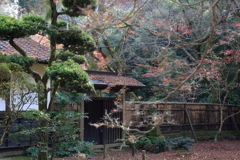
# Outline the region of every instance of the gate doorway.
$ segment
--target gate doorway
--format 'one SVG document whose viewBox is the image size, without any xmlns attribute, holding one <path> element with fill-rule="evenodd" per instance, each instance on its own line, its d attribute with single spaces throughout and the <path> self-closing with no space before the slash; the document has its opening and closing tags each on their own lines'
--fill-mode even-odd
<svg viewBox="0 0 240 160">
<path fill-rule="evenodd" d="M 113 109 L 117 107 L 114 104 L 114 98 L 94 98 L 89 102 L 85 102 L 84 107 L 84 113 L 86 113 L 88 117 L 84 119 L 84 141 L 88 141 L 92 142 L 93 141 L 98 144 L 107 144 L 118 143 L 115 141 L 122 138 L 122 130 L 118 128 L 111 128 L 104 126 L 97 128 L 89 125 L 89 123 L 96 123 L 101 121 L 106 111 L 109 113 Z M 117 112 L 119 113 L 114 113 L 113 117 L 122 120 L 122 112 Z"/>
</svg>

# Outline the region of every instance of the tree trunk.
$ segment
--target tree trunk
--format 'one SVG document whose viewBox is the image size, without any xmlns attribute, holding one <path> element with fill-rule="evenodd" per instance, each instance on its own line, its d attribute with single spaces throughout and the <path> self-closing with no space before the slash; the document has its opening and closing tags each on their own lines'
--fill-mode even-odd
<svg viewBox="0 0 240 160">
<path fill-rule="evenodd" d="M 38 160 L 47 160 L 48 156 L 48 131 L 43 129 L 48 125 L 48 122 L 45 120 L 40 123 L 40 126 L 43 130 L 39 132 L 39 137 L 38 146 L 40 149 L 39 155 L 38 156 Z M 39 110 L 43 111 L 47 111 L 47 92 L 45 88 L 43 95 L 41 96 L 40 94 L 38 98 L 39 102 Z"/>
<path fill-rule="evenodd" d="M 39 134 L 39 140 L 38 144 L 40 151 L 38 156 L 38 160 L 47 160 L 48 154 L 48 132 L 46 131 L 41 131 Z M 41 125 L 40 127 L 42 128 L 43 126 L 43 128 L 47 126 L 47 121 L 43 121 L 42 120 Z"/>
</svg>

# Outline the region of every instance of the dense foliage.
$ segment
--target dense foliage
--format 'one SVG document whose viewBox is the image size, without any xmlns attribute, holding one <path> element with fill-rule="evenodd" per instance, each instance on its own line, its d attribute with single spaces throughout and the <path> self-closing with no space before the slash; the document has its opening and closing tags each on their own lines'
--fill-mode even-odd
<svg viewBox="0 0 240 160">
<path fill-rule="evenodd" d="M 171 150 L 187 150 L 192 146 L 195 144 L 193 139 L 188 137 L 177 137 L 179 138 L 174 138 L 169 140 L 169 145 Z"/>
<path fill-rule="evenodd" d="M 39 136 L 39 141 L 38 143 L 44 151 L 40 151 L 38 157 L 39 160 L 46 160 L 48 156 L 48 150 L 45 149 L 48 147 L 48 133 L 52 126 L 49 128 L 49 112 L 54 110 L 54 100 L 56 93 L 60 88 L 66 91 L 77 93 L 82 92 L 89 92 L 93 90 L 93 87 L 89 80 L 87 73 L 79 65 L 85 62 L 83 57 L 86 53 L 91 52 L 96 49 L 95 44 L 90 35 L 81 30 L 82 29 L 71 24 L 67 26 L 65 22 L 59 20 L 60 15 L 62 16 L 67 15 L 76 16 L 85 15 L 83 10 L 94 9 L 97 1 L 62 1 L 64 7 L 58 8 L 58 2 L 51 0 L 47 0 L 46 4 L 42 4 L 43 6 L 48 5 L 48 11 L 46 15 L 49 21 L 49 23 L 39 15 L 26 15 L 20 20 L 8 16 L 0 15 L 0 39 L 8 40 L 11 46 L 19 52 L 19 56 L 12 56 L 9 58 L 11 63 L 13 63 L 23 69 L 23 72 L 27 73 L 37 85 L 35 86 L 39 89 L 34 91 L 38 93 L 38 102 L 39 110 L 46 112 L 44 118 L 40 118 L 38 124 L 41 129 L 30 130 Z M 36 34 L 48 36 L 50 43 L 50 53 L 45 73 L 41 74 L 31 69 L 35 62 L 28 53 L 15 43 L 14 39 L 30 36 Z M 20 5 L 26 9 L 31 9 L 32 7 L 41 4 L 36 1 L 32 0 L 23 1 L 19 0 Z M 57 57 L 57 44 L 62 44 L 64 51 Z M 4 69 L 5 75 L 9 75 L 12 74 L 6 64 L 1 64 Z M 52 118 L 53 123 L 60 123 L 57 118 Z M 66 134 L 66 139 L 76 135 Z M 52 85 L 48 86 L 49 80 L 52 80 Z M 48 103 L 47 96 L 51 96 Z M 69 127 L 74 125 L 69 122 Z M 61 141 L 57 142 L 64 144 L 65 142 Z M 69 129 L 69 131 L 75 132 L 73 130 Z M 56 124 L 60 126 L 64 124 Z M 72 55 L 67 53 L 72 52 Z M 58 130 L 59 133 L 63 131 Z M 81 9 L 77 6 L 80 5 Z M 66 125 L 64 128 L 67 130 Z M 53 130 L 57 134 L 53 129 Z"/>
<path fill-rule="evenodd" d="M 93 13 L 89 12 L 87 21 L 78 21 L 80 25 L 85 26 L 85 30 L 92 34 L 95 42 L 100 46 L 99 52 L 95 53 L 92 57 L 88 56 L 89 65 L 97 61 L 97 65 L 90 65 L 91 69 L 96 69 L 127 73 L 129 72 L 134 73 L 136 79 L 144 83 L 147 86 L 134 92 L 137 96 L 141 96 L 144 101 L 148 100 L 153 101 L 157 100 L 164 101 L 167 96 L 167 101 L 197 102 L 222 103 L 225 96 L 229 97 L 225 103 L 238 103 L 237 96 L 239 92 L 237 88 L 239 81 L 230 81 L 237 74 L 238 62 L 224 63 L 239 54 L 239 48 L 237 42 L 239 42 L 239 18 L 240 16 L 237 3 L 230 0 L 224 0 L 216 1 L 215 5 L 211 2 L 206 0 L 201 3 L 197 3 L 193 0 L 179 2 L 173 1 L 157 1 L 153 0 L 141 1 L 125 3 L 122 1 L 111 1 L 106 4 L 106 0 L 101 0 L 97 11 Z M 226 75 L 225 80 L 217 78 L 217 76 Z M 226 73 L 228 69 L 233 73 Z M 203 59 L 207 60 L 202 64 Z M 219 8 L 214 10 L 212 7 Z M 178 88 L 179 84 L 183 86 Z M 225 85 L 217 85 L 217 83 Z M 158 6 L 165 6 L 160 8 Z M 195 74 L 191 75 L 194 71 Z M 221 70 L 225 68 L 225 71 Z"/>
<path fill-rule="evenodd" d="M 0 34 L 1 39 L 5 39 L 9 40 L 15 38 L 26 37 L 24 36 L 33 35 L 39 33 L 43 33 L 46 31 L 47 27 L 47 23 L 41 16 L 35 15 L 28 15 L 24 17 L 23 17 L 22 21 L 20 20 L 18 20 L 12 17 L 6 16 L 0 16 Z"/>
<path fill-rule="evenodd" d="M 65 89 L 65 90 L 70 92 L 74 90 L 75 91 L 83 93 L 89 92 L 94 90 L 93 86 L 92 85 L 89 81 L 88 75 L 87 74 L 78 64 L 73 61 L 68 61 L 61 63 L 57 62 L 53 63 L 52 66 L 48 68 L 46 73 L 47 73 L 52 80 L 52 82 L 54 85 L 58 85 L 59 82 L 60 86 L 61 87 Z"/>
<path fill-rule="evenodd" d="M 169 149 L 168 143 L 166 139 L 157 139 L 159 140 L 148 148 L 148 151 L 152 153 L 157 153 L 155 154 L 163 152 L 170 150 Z"/>
<path fill-rule="evenodd" d="M 62 0 L 62 5 L 67 9 L 63 9 L 63 10 L 68 12 L 66 13 L 70 16 L 75 17 L 80 15 L 84 15 L 85 13 L 80 10 L 79 8 L 86 8 L 94 10 L 96 7 L 96 3 L 97 5 L 98 0 Z"/>
<path fill-rule="evenodd" d="M 63 48 L 68 50 L 76 54 L 82 55 L 86 53 L 87 52 L 91 52 L 95 50 L 96 48 L 95 44 L 93 43 L 93 39 L 86 33 L 83 31 L 79 29 L 78 30 L 72 29 L 73 30 L 69 30 L 59 31 L 59 32 L 57 36 L 57 43 L 59 44 L 63 44 Z"/>
<path fill-rule="evenodd" d="M 26 112 L 22 114 L 23 118 L 27 119 L 28 123 L 32 123 L 31 127 L 27 124 L 19 126 L 17 124 L 13 127 L 20 129 L 21 127 L 21 131 L 14 134 L 12 137 L 17 140 L 21 137 L 23 138 L 37 137 L 39 138 L 38 131 L 43 131 L 49 134 L 50 142 L 51 146 L 51 159 L 56 156 L 60 157 L 71 156 L 75 153 L 82 153 L 91 154 L 93 153 L 89 146 L 94 144 L 89 142 L 84 142 L 77 140 L 79 129 L 74 126 L 78 123 L 75 121 L 81 118 L 85 118 L 84 114 L 80 111 L 81 112 L 68 111 L 64 110 L 55 112 L 47 113 L 40 111 L 35 110 L 30 112 Z M 27 153 L 29 156 L 38 157 L 39 152 L 46 152 L 50 150 L 50 148 L 46 147 L 42 147 L 41 142 L 37 142 L 37 144 L 27 149 Z M 41 128 L 41 123 L 43 119 L 48 121 L 47 125 Z"/>
</svg>

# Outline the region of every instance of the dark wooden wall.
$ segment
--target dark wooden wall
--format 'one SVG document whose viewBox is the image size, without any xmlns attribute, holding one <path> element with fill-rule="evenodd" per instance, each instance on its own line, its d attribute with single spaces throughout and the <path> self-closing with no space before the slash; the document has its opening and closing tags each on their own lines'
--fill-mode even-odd
<svg viewBox="0 0 240 160">
<path fill-rule="evenodd" d="M 14 124 L 9 131 L 5 136 L 4 140 L 2 145 L 0 145 L 0 149 L 11 148 L 22 147 L 29 146 L 35 143 L 35 140 L 29 137 L 22 137 L 19 139 L 14 138 L 11 134 L 18 132 L 21 130 L 21 125 L 25 125 L 23 126 L 26 127 L 32 128 L 30 127 L 34 125 L 34 122 L 23 118 L 18 118 L 14 123 Z M 4 114 L 6 114 L 6 112 L 0 112 L 0 120 L 4 120 Z M 0 126 L 0 135 L 2 135 L 4 127 L 5 126 Z"/>
<path fill-rule="evenodd" d="M 185 103 L 160 103 L 138 102 L 126 102 L 126 121 L 128 124 L 131 120 L 134 124 L 134 127 L 143 128 L 147 126 L 141 123 L 149 114 L 149 109 L 153 106 L 157 108 L 158 113 L 163 113 L 165 109 L 172 114 L 172 116 L 168 116 L 164 119 L 170 121 L 174 120 L 175 124 L 162 124 L 160 125 L 162 133 L 169 133 L 186 131 L 190 131 L 189 123 L 186 115 L 185 110 L 186 108 L 194 128 L 194 130 L 198 131 L 203 130 L 215 130 L 219 128 L 220 122 L 220 104 L 207 104 Z M 223 117 L 227 117 L 229 114 L 229 109 L 233 113 L 240 111 L 240 106 L 225 105 L 227 106 L 223 106 Z M 223 129 L 227 130 L 231 130 L 235 129 L 231 118 L 229 118 L 224 122 Z M 240 129 L 240 114 L 234 116 L 235 121 Z M 135 113 L 140 112 L 140 115 Z"/>
</svg>

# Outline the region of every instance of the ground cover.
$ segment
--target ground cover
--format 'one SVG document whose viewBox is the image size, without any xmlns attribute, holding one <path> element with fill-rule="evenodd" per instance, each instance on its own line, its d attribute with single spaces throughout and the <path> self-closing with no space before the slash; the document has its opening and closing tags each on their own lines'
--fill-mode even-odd
<svg viewBox="0 0 240 160">
<path fill-rule="evenodd" d="M 202 159 L 211 160 L 215 159 L 226 160 L 240 160 L 240 150 L 239 152 L 240 145 L 240 141 L 236 140 L 237 136 L 235 131 L 224 131 L 219 135 L 219 139 L 218 143 L 213 143 L 213 139 L 214 137 L 215 131 L 203 131 L 195 133 L 199 142 L 190 148 L 188 151 L 186 150 L 170 151 L 157 154 L 146 152 L 146 160 L 189 160 Z M 142 155 L 141 151 L 137 151 L 135 157 L 132 157 L 132 152 L 131 148 L 124 148 L 123 150 L 115 149 L 107 149 L 107 156 L 104 160 L 110 160 L 110 158 L 114 158 L 114 160 L 141 160 Z M 181 133 L 167 134 L 164 136 L 168 138 L 183 137 L 192 137 L 191 132 L 187 133 Z M 0 159 L 3 160 L 34 160 L 36 159 L 24 156 L 19 156 L 17 157 L 11 157 Z M 103 159 L 103 152 L 97 152 L 96 154 L 91 156 L 92 160 L 99 160 Z M 63 158 L 56 158 L 53 160 L 80 160 L 85 158 L 75 157 L 67 157 Z"/>
<path fill-rule="evenodd" d="M 193 160 L 198 159 L 211 160 L 215 159 L 222 160 L 236 160 L 240 159 L 240 150 L 239 152 L 240 145 L 240 141 L 238 140 L 231 140 L 221 139 L 217 143 L 213 143 L 213 141 L 212 140 L 208 141 L 201 141 L 199 142 L 195 145 L 190 148 L 189 151 L 184 150 L 174 151 L 170 151 L 157 154 L 151 153 L 147 153 L 146 155 L 146 159 L 149 160 Z M 114 160 L 141 160 L 142 153 L 138 152 L 137 152 L 135 157 L 132 157 L 131 150 L 132 149 L 126 148 L 122 150 L 108 150 L 107 158 L 104 160 L 110 160 L 110 158 L 114 158 Z M 92 155 L 92 160 L 98 160 L 103 159 L 103 153 L 98 153 L 93 156 Z M 55 158 L 55 160 L 77 160 L 82 159 L 84 158 L 69 157 L 67 158 Z"/>
</svg>

